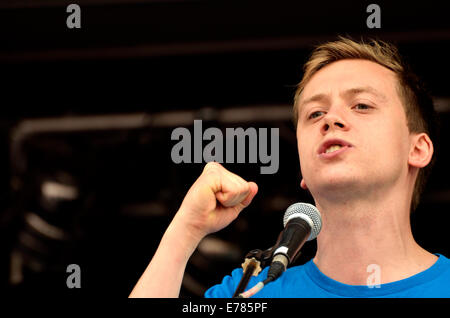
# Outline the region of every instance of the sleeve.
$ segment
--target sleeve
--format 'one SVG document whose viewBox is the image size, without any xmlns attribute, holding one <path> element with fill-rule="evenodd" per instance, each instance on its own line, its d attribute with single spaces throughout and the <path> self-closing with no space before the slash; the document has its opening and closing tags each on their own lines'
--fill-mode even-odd
<svg viewBox="0 0 450 318">
<path fill-rule="evenodd" d="M 224 277 L 221 283 L 213 286 L 207 290 L 204 294 L 205 298 L 232 298 L 235 291 L 242 277 L 243 273 L 242 267 L 237 269 L 233 270 L 231 274 Z"/>
</svg>

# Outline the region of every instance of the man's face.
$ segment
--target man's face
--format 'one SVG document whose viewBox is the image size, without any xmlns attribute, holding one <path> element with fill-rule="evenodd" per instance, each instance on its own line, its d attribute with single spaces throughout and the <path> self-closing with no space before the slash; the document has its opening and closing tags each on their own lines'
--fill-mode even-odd
<svg viewBox="0 0 450 318">
<path fill-rule="evenodd" d="M 297 135 L 299 155 L 303 179 L 301 183 L 303 188 L 308 188 L 312 194 L 331 194 L 343 196 L 367 194 L 371 191 L 391 186 L 402 176 L 406 177 L 408 169 L 408 158 L 410 139 L 405 112 L 396 88 L 398 83 L 394 73 L 381 65 L 365 60 L 349 59 L 331 63 L 316 73 L 305 86 L 298 104 L 299 112 Z M 330 145 L 326 146 L 326 141 L 331 141 Z M 333 143 L 339 145 L 330 148 Z"/>
</svg>

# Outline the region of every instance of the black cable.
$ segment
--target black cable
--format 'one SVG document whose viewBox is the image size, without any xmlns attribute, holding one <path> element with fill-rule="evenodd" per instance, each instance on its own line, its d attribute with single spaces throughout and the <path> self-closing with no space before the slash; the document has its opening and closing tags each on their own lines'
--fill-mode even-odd
<svg viewBox="0 0 450 318">
<path fill-rule="evenodd" d="M 284 264 L 282 262 L 276 261 L 274 262 L 272 262 L 268 271 L 267 278 L 266 280 L 273 281 L 277 279 L 285 270 L 286 269 Z"/>
</svg>

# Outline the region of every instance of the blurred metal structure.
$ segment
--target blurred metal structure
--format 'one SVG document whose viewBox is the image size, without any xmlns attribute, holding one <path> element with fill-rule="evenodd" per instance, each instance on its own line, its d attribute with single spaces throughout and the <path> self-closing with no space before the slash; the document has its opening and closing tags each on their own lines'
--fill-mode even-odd
<svg viewBox="0 0 450 318">
<path fill-rule="evenodd" d="M 219 127 L 258 125 L 266 127 L 275 126 L 280 128 L 281 153 L 291 153 L 295 150 L 296 144 L 292 128 L 290 106 L 254 106 L 215 111 L 209 108 L 155 113 L 123 114 L 26 119 L 22 121 L 12 130 L 11 143 L 11 185 L 15 193 L 14 210 L 21 220 L 10 256 L 10 282 L 18 291 L 36 288 L 36 281 L 45 277 L 48 289 L 58 291 L 57 280 L 64 277 L 65 266 L 77 260 L 92 267 L 92 262 L 99 266 L 108 264 L 91 250 L 90 244 L 100 241 L 109 241 L 112 246 L 104 246 L 104 253 L 126 249 L 134 251 L 136 255 L 128 255 L 127 259 L 135 259 L 145 250 L 155 249 L 159 240 L 182 200 L 183 195 L 202 168 L 203 164 L 177 165 L 170 161 L 170 134 L 173 129 L 180 126 L 191 127 L 194 119 L 201 119 L 207 124 Z M 229 230 L 204 239 L 190 261 L 183 285 L 183 295 L 201 295 L 212 281 L 218 281 L 219 276 L 240 264 L 242 255 L 256 243 L 252 238 L 242 245 L 242 238 L 247 236 L 250 224 L 260 225 L 262 220 L 250 213 L 247 217 L 240 218 Z M 286 191 L 280 199 L 274 188 L 266 187 L 265 191 L 275 192 L 263 199 L 261 212 L 268 218 L 277 218 L 277 212 L 295 199 L 295 191 Z M 231 169 L 239 168 L 241 175 L 257 175 L 254 165 L 230 164 Z M 127 228 L 126 224 L 138 222 L 144 231 L 136 232 L 134 240 L 128 237 L 130 231 L 136 231 L 136 227 Z M 287 181 L 290 171 L 284 170 L 283 175 L 271 176 L 265 178 Z M 135 261 L 126 265 L 138 274 L 142 269 Z M 215 273 L 207 273 L 208 268 L 223 268 Z M 144 237 L 151 241 L 150 248 L 143 244 Z M 151 258 L 151 253 L 146 254 L 145 263 Z M 123 284 L 131 282 L 125 275 Z M 267 235 L 266 243 L 270 242 L 271 235 Z M 280 229 L 273 229 L 273 236 Z M 114 247 L 115 243 L 125 245 Z M 122 261 L 116 261 L 124 268 Z M 109 230 L 102 228 L 108 224 Z"/>
</svg>

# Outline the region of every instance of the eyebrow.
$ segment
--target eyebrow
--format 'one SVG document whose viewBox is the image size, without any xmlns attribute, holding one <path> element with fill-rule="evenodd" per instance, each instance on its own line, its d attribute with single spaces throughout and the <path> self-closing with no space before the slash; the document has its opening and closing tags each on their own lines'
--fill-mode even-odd
<svg viewBox="0 0 450 318">
<path fill-rule="evenodd" d="M 340 95 L 347 98 L 363 93 L 368 93 L 378 98 L 380 101 L 385 102 L 388 100 L 386 96 L 378 90 L 370 86 L 363 86 L 361 87 L 357 87 L 348 89 L 341 93 Z M 323 101 L 329 99 L 329 94 L 321 93 L 312 96 L 303 101 L 300 102 L 299 107 L 298 105 L 300 112 L 303 105 L 313 102 L 318 102 Z"/>
<path fill-rule="evenodd" d="M 342 93 L 343 96 L 352 96 L 357 95 L 363 93 L 368 93 L 375 96 L 376 97 L 380 100 L 384 102 L 388 101 L 387 97 L 383 93 L 376 89 L 370 86 L 362 86 L 364 87 L 360 87 L 352 88 L 347 90 Z"/>
</svg>

